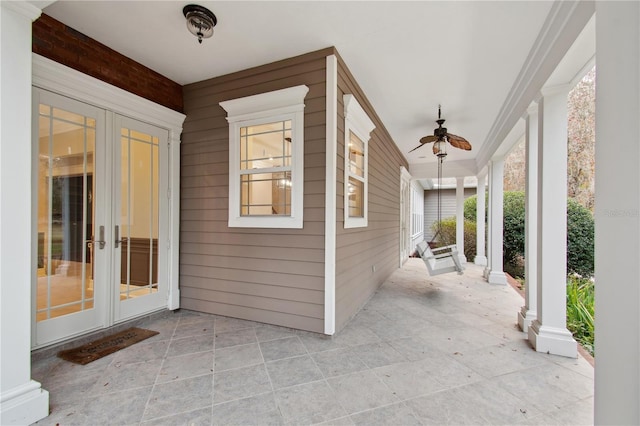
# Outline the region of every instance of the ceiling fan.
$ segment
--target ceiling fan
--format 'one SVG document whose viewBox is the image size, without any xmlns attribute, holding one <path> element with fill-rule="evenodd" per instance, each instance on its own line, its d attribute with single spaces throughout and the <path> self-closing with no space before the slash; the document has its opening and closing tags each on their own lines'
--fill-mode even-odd
<svg viewBox="0 0 640 426">
<path fill-rule="evenodd" d="M 439 104 L 438 111 L 438 118 L 437 122 L 439 127 L 434 130 L 434 134 L 422 137 L 420 140 L 420 145 L 408 152 L 411 152 L 419 148 L 428 143 L 435 142 L 433 146 L 433 153 L 440 158 L 446 157 L 446 142 L 448 142 L 454 147 L 468 151 L 472 149 L 471 145 L 465 138 L 447 132 L 447 128 L 443 127 L 442 126 L 446 120 L 441 118 L 441 108 Z"/>
</svg>

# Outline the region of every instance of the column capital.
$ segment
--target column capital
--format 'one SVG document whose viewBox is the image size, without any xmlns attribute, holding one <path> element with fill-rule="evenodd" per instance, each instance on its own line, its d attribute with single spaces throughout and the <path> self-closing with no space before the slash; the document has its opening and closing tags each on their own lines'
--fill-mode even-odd
<svg viewBox="0 0 640 426">
<path fill-rule="evenodd" d="M 178 128 L 174 129 L 170 129 L 169 132 L 169 142 L 172 144 L 181 144 L 181 138 L 182 128 Z"/>
<path fill-rule="evenodd" d="M 538 104 L 539 98 L 536 98 L 529 106 L 526 111 L 522 118 L 526 120 L 530 117 L 533 116 L 537 116 L 538 114 Z"/>
<path fill-rule="evenodd" d="M 490 163 L 492 165 L 503 163 L 504 163 L 505 157 L 503 156 L 495 156 L 491 158 Z"/>
<path fill-rule="evenodd" d="M 488 174 L 488 167 L 486 166 L 484 166 L 481 170 L 477 172 L 476 177 L 479 183 L 482 179 L 482 181 L 486 181 L 486 178 Z"/>
</svg>

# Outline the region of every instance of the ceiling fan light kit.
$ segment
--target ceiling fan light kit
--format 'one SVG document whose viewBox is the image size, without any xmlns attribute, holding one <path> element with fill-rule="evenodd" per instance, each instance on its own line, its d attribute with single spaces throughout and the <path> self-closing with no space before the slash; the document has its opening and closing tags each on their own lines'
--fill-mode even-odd
<svg viewBox="0 0 640 426">
<path fill-rule="evenodd" d="M 436 156 L 442 160 L 443 158 L 447 156 L 446 143 L 443 139 L 436 142 L 435 142 L 433 147 L 433 151 Z"/>
<path fill-rule="evenodd" d="M 191 4 L 184 6 L 183 13 L 186 19 L 188 30 L 198 38 L 198 42 L 201 44 L 203 38 L 210 38 L 213 34 L 213 29 L 217 23 L 217 18 L 210 10 L 202 6 Z"/>
</svg>

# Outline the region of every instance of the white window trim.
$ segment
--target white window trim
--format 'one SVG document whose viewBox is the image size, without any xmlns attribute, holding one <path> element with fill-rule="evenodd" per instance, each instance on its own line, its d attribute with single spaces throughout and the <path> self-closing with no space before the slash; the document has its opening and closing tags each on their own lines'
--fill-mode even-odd
<svg viewBox="0 0 640 426">
<path fill-rule="evenodd" d="M 309 90 L 306 84 L 294 87 L 226 101 L 220 102 L 220 106 L 227 112 L 227 120 L 229 124 L 229 204 L 228 227 L 273 228 L 303 228 L 304 162 L 304 98 Z M 263 124 L 286 120 L 292 120 L 292 151 L 291 172 L 292 180 L 291 203 L 291 216 L 242 216 L 240 209 L 240 128 L 245 126 Z"/>
<path fill-rule="evenodd" d="M 343 97 L 345 122 L 344 145 L 344 156 L 345 162 L 344 169 L 345 173 L 344 180 L 344 228 L 355 228 L 368 226 L 368 159 L 370 134 L 375 128 L 374 124 L 352 94 L 345 94 Z M 349 217 L 349 191 L 348 189 L 350 173 L 349 160 L 349 136 L 351 131 L 364 143 L 364 189 L 363 200 L 364 204 L 363 208 L 364 212 L 363 217 Z"/>
</svg>

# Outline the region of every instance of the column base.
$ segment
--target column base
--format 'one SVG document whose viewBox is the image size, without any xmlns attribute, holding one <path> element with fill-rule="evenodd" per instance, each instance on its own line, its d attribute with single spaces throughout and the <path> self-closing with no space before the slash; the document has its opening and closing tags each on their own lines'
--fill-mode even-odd
<svg viewBox="0 0 640 426">
<path fill-rule="evenodd" d="M 474 263 L 477 265 L 482 266 L 487 266 L 487 260 L 486 256 L 476 256 L 474 259 Z"/>
<path fill-rule="evenodd" d="M 491 270 L 488 265 L 487 265 L 483 271 L 483 278 L 487 279 L 488 280 L 489 275 L 491 271 Z"/>
<path fill-rule="evenodd" d="M 507 285 L 507 279 L 505 273 L 501 271 L 494 271 L 492 270 L 488 275 L 487 279 L 490 284 L 501 285 Z"/>
<path fill-rule="evenodd" d="M 462 264 L 467 263 L 467 259 L 465 255 L 464 254 L 460 254 L 458 255 L 460 263 Z"/>
<path fill-rule="evenodd" d="M 577 343 L 573 338 L 572 334 L 566 329 L 544 326 L 536 319 L 531 324 L 528 329 L 528 338 L 533 347 L 537 352 L 541 352 L 549 354 L 563 356 L 571 358 L 577 358 L 578 354 L 577 349 Z"/>
<path fill-rule="evenodd" d="M 528 330 L 531 325 L 531 323 L 537 319 L 537 315 L 535 311 L 530 310 L 524 305 L 518 313 L 517 318 L 519 327 L 524 333 L 528 333 Z"/>
<path fill-rule="evenodd" d="M 2 402 L 0 410 L 0 424 L 32 424 L 39 420 L 43 419 L 49 415 L 49 393 L 41 388 L 41 383 L 31 380 L 30 382 L 12 389 L 3 393 L 0 397 Z"/>
</svg>

